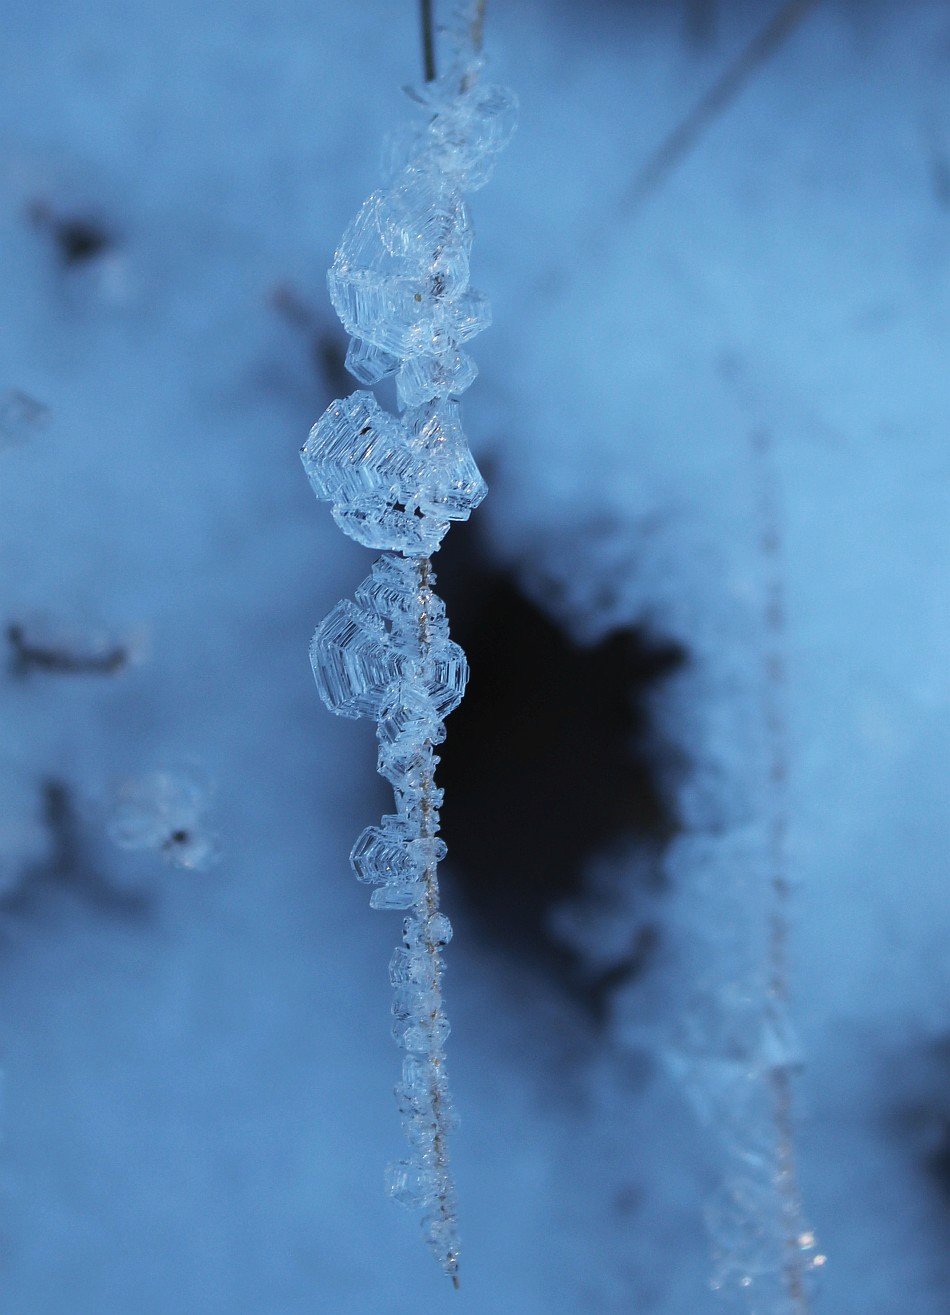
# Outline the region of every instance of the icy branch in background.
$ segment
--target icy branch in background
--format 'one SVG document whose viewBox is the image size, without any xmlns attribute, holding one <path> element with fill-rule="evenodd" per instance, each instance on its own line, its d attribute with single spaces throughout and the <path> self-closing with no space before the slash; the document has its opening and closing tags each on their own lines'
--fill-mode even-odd
<svg viewBox="0 0 950 1315">
<path fill-rule="evenodd" d="M 396 811 L 360 833 L 350 856 L 356 878 L 372 887 L 371 907 L 404 911 L 403 937 L 390 962 L 395 1040 L 406 1052 L 396 1094 L 410 1153 L 388 1171 L 388 1190 L 396 1201 L 422 1211 L 426 1240 L 449 1277 L 459 1281 L 455 1191 L 449 1165 L 448 1136 L 455 1124 L 448 1092 L 444 1046 L 450 1029 L 442 1004 L 443 948 L 452 935 L 449 921 L 439 910 L 438 864 L 447 850 L 438 835 L 441 792 L 435 784 L 436 747 L 445 737 L 444 719 L 462 699 L 469 672 L 463 651 L 452 641 L 430 562 L 452 522 L 466 520 L 487 493 L 462 429 L 458 397 L 475 380 L 476 365 L 463 346 L 491 322 L 488 301 L 468 282 L 473 230 L 463 193 L 483 186 L 514 129 L 516 104 L 510 91 L 478 83 L 482 3 L 458 9 L 444 33 L 452 66 L 442 78 L 410 91 L 420 119 L 389 143 L 386 186 L 371 195 L 345 231 L 327 278 L 332 303 L 352 338 L 345 364 L 365 388 L 329 405 L 301 451 L 304 465 L 318 499 L 329 502 L 338 527 L 360 544 L 384 552 L 352 601 L 339 602 L 313 635 L 311 658 L 317 686 L 325 705 L 339 716 L 373 718 L 379 741 L 379 771 L 393 786 Z M 398 413 L 387 412 L 369 389 L 390 377 L 395 380 Z"/>
<path fill-rule="evenodd" d="M 788 904 L 790 884 L 787 850 L 789 746 L 784 707 L 785 606 L 780 556 L 780 520 L 769 432 L 757 428 L 752 438 L 761 592 L 764 598 L 759 669 L 754 687 L 736 671 L 731 678 L 732 726 L 720 715 L 720 724 L 694 736 L 694 785 L 679 793 L 683 831 L 667 855 L 667 873 L 695 910 L 696 925 L 683 930 L 696 947 L 693 958 L 705 966 L 668 1059 L 706 1130 L 720 1184 L 705 1213 L 714 1253 L 713 1286 L 727 1308 L 759 1315 L 808 1315 L 810 1276 L 826 1263 L 803 1213 L 797 1178 L 792 1101 L 794 1076 L 801 1064 L 800 1050 L 788 1013 Z M 722 813 L 725 799 L 731 800 L 732 816 Z"/>
</svg>

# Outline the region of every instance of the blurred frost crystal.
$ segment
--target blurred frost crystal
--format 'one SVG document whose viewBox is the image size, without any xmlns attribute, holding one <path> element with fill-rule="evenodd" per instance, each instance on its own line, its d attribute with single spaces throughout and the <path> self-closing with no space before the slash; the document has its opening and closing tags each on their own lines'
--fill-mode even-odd
<svg viewBox="0 0 950 1315">
<path fill-rule="evenodd" d="M 190 870 L 205 870 L 214 864 L 219 856 L 217 835 L 206 824 L 212 791 L 194 774 L 162 770 L 122 782 L 117 789 L 108 825 L 109 836 L 116 845 L 126 850 L 151 850 L 157 852 L 173 867 Z"/>
<path fill-rule="evenodd" d="M 313 635 L 310 658 L 321 699 L 338 716 L 371 718 L 377 723 L 379 772 L 392 784 L 396 811 L 359 834 L 350 856 L 356 878 L 372 887 L 371 907 L 404 911 L 403 941 L 392 956 L 393 1036 L 406 1053 L 397 1096 L 410 1156 L 388 1171 L 388 1188 L 394 1200 L 424 1210 L 424 1236 L 445 1270 L 455 1280 L 458 1265 L 454 1191 L 445 1136 L 454 1124 L 445 1075 L 444 1045 L 450 1029 L 442 1005 L 443 950 L 453 929 L 440 910 L 437 868 L 447 849 L 438 834 L 442 793 L 435 785 L 436 747 L 445 738 L 444 718 L 460 703 L 468 678 L 468 661 L 450 633 L 429 560 L 453 522 L 466 520 L 488 491 L 463 433 L 458 398 L 475 380 L 478 367 L 463 346 L 491 323 L 489 302 L 469 285 L 473 230 L 463 193 L 483 186 L 514 129 L 516 105 L 511 92 L 479 83 L 480 59 L 472 46 L 481 21 L 477 5 L 454 9 L 439 29 L 451 50 L 451 67 L 444 77 L 410 93 L 423 120 L 393 140 L 388 151 L 387 186 L 371 195 L 345 230 L 328 275 L 329 296 L 351 339 L 345 365 L 363 388 L 329 405 L 302 449 L 303 464 L 317 498 L 330 504 L 336 524 L 357 543 L 384 552 L 351 601 L 337 603 Z M 370 388 L 394 378 L 398 413 L 385 410 Z"/>
</svg>

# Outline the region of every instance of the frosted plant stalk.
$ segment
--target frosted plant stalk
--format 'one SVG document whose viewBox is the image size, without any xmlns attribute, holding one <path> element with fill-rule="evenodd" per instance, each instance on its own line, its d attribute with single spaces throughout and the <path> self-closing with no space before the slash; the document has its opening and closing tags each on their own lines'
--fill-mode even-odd
<svg viewBox="0 0 950 1315">
<path fill-rule="evenodd" d="M 438 833 L 442 793 L 435 784 L 436 748 L 445 736 L 444 719 L 461 701 L 469 673 L 465 656 L 449 635 L 444 606 L 435 593 L 431 559 L 452 522 L 465 520 L 488 492 L 462 431 L 458 396 L 475 380 L 476 366 L 462 346 L 490 323 L 489 303 L 468 282 L 473 231 L 463 193 L 483 186 L 514 129 L 516 102 L 505 88 L 481 84 L 479 47 L 484 0 L 456 9 L 441 34 L 450 56 L 447 73 L 409 92 L 422 116 L 389 143 L 387 184 L 370 196 L 345 231 L 327 278 L 331 300 L 351 337 L 346 367 L 365 388 L 330 404 L 302 448 L 303 463 L 318 498 L 330 503 L 336 524 L 355 541 L 383 552 L 352 601 L 339 602 L 316 630 L 310 652 L 317 688 L 328 709 L 341 716 L 373 718 L 377 726 L 380 771 L 393 785 L 396 811 L 360 833 L 350 856 L 356 878 L 373 886 L 371 907 L 404 910 L 403 937 L 390 962 L 395 1040 L 406 1052 L 396 1093 L 411 1153 L 387 1171 L 388 1190 L 396 1201 L 422 1211 L 426 1240 L 447 1274 L 458 1284 L 456 1197 L 449 1161 L 449 1135 L 455 1123 L 447 1083 L 444 1045 L 450 1030 L 442 999 L 443 949 L 452 935 L 449 921 L 439 910 L 438 864 L 447 850 Z M 395 378 L 398 413 L 386 411 L 370 389 L 387 378 Z"/>
<path fill-rule="evenodd" d="M 730 823 L 727 814 L 717 829 L 700 826 L 679 840 L 680 864 L 672 873 L 694 883 L 683 895 L 696 905 L 696 916 L 713 925 L 707 942 L 695 941 L 703 968 L 679 1044 L 670 1058 L 709 1133 L 720 1184 L 705 1210 L 714 1252 L 713 1286 L 725 1308 L 753 1315 L 809 1315 L 811 1278 L 826 1263 L 803 1213 L 794 1147 L 793 1086 L 802 1055 L 789 1017 L 787 820 L 788 734 L 785 712 L 785 610 L 781 566 L 780 521 L 768 430 L 758 427 L 751 437 L 764 604 L 760 674 L 753 689 L 744 681 L 733 686 L 734 716 L 756 730 L 744 744 L 738 724 L 731 727 L 744 752 L 719 759 L 722 775 L 718 790 L 741 808 Z"/>
</svg>

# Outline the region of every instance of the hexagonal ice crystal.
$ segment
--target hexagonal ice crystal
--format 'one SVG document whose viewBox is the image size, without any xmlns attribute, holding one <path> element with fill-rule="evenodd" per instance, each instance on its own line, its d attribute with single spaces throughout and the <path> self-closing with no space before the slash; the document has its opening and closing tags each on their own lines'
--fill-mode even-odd
<svg viewBox="0 0 950 1315">
<path fill-rule="evenodd" d="M 444 1175 L 435 1169 L 426 1168 L 421 1164 L 407 1161 L 388 1166 L 386 1173 L 387 1193 L 398 1203 L 411 1208 L 417 1208 L 434 1202 L 438 1197 Z"/>
<path fill-rule="evenodd" d="M 403 409 L 420 406 L 436 398 L 459 395 L 470 387 L 477 375 L 477 367 L 473 359 L 465 352 L 456 347 L 452 347 L 434 356 L 417 356 L 405 361 L 396 377 L 398 404 Z"/>
<path fill-rule="evenodd" d="M 318 499 L 342 504 L 365 495 L 398 493 L 411 483 L 415 464 L 409 444 L 409 434 L 400 420 L 380 407 L 374 395 L 367 391 L 356 391 L 350 397 L 332 402 L 313 428 L 301 451 L 301 459 Z"/>
<path fill-rule="evenodd" d="M 310 648 L 311 663 L 318 691 L 327 708 L 336 714 L 353 718 L 364 716 L 376 718 L 389 688 L 402 678 L 407 668 L 406 659 L 394 650 L 381 621 L 348 600 L 343 600 L 334 607 L 314 633 Z"/>
<path fill-rule="evenodd" d="M 469 676 L 469 666 L 463 650 L 454 641 L 446 640 L 432 645 L 417 677 L 418 685 L 423 689 L 439 719 L 443 719 L 461 702 Z"/>
<path fill-rule="evenodd" d="M 467 191 L 477 190 L 490 180 L 499 153 L 508 143 L 516 127 L 517 99 L 508 88 L 478 83 L 459 96 L 456 86 L 441 82 L 417 90 L 415 98 L 435 112 L 426 124 L 408 132 L 402 132 L 390 144 L 388 166 L 390 175 L 424 173 Z"/>
<path fill-rule="evenodd" d="M 401 358 L 426 350 L 439 320 L 445 317 L 441 308 L 467 290 L 472 233 L 467 211 L 461 197 L 421 175 L 402 179 L 392 190 L 374 192 L 345 231 L 328 275 L 328 286 L 334 307 L 349 333 Z"/>
<path fill-rule="evenodd" d="M 371 386 L 395 373 L 400 365 L 399 358 L 377 346 L 354 337 L 350 342 L 345 359 L 346 368 L 359 382 Z"/>
<path fill-rule="evenodd" d="M 300 455 L 317 498 L 331 502 L 334 520 L 350 537 L 370 548 L 387 549 L 413 556 L 427 556 L 436 551 L 448 528 L 449 519 L 459 519 L 453 500 L 429 496 L 425 507 L 420 506 L 421 465 L 430 459 L 429 447 L 433 444 L 428 432 L 413 433 L 400 419 L 383 410 L 370 392 L 358 391 L 346 399 L 334 401 L 314 427 Z M 438 466 L 440 472 L 449 458 L 441 457 Z M 444 484 L 450 476 L 434 476 Z"/>
<path fill-rule="evenodd" d="M 364 829 L 353 846 L 350 857 L 351 864 L 358 879 L 366 883 L 375 885 L 414 882 L 421 878 L 425 870 L 425 859 L 412 849 L 412 843 L 392 828 L 371 826 Z"/>
</svg>

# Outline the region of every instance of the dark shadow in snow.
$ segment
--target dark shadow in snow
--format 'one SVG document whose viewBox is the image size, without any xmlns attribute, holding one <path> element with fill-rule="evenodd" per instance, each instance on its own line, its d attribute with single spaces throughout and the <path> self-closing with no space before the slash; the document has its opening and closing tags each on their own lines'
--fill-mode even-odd
<svg viewBox="0 0 950 1315">
<path fill-rule="evenodd" d="M 345 362 L 348 339 L 343 329 L 335 320 L 331 323 L 322 320 L 312 305 L 289 283 L 281 283 L 271 293 L 271 305 L 284 322 L 300 334 L 306 344 L 309 360 L 318 379 L 329 398 L 346 396 L 359 385 L 346 369 Z"/>
<path fill-rule="evenodd" d="M 600 644 L 580 648 L 519 588 L 515 575 L 492 562 L 473 524 L 453 530 L 435 561 L 439 593 L 446 599 L 453 635 L 468 653 L 472 675 L 465 699 L 449 720 L 439 780 L 446 792 L 443 820 L 452 874 L 487 935 L 548 971 L 595 1016 L 602 1016 L 609 992 L 642 969 L 656 942 L 655 928 L 638 937 L 624 961 L 596 979 L 547 932 L 551 906 L 580 895 L 591 860 L 625 841 L 658 849 L 676 832 L 675 816 L 662 790 L 652 747 L 648 699 L 651 689 L 681 664 L 685 655 L 677 645 L 638 628 L 612 634 Z"/>
<path fill-rule="evenodd" d="M 944 1216 L 950 1221 L 950 1035 L 934 1041 L 908 1063 L 905 1058 L 902 1067 L 919 1094 L 918 1098 L 906 1100 L 895 1112 L 895 1121 L 899 1133 L 905 1141 L 910 1140 L 917 1162 L 931 1183 L 939 1192 L 945 1207 Z"/>
<path fill-rule="evenodd" d="M 49 858 L 44 862 L 30 867 L 19 884 L 2 901 L 2 913 L 14 916 L 32 916 L 53 893 L 68 894 L 99 912 L 112 916 L 141 918 L 149 911 L 150 899 L 142 892 L 117 886 L 102 875 L 83 841 L 82 830 L 70 787 L 62 780 L 50 778 L 42 786 L 43 819 L 50 836 Z"/>
<path fill-rule="evenodd" d="M 46 202 L 36 199 L 28 209 L 28 218 L 36 228 L 49 234 L 53 240 L 63 264 L 69 266 L 81 264 L 98 258 L 114 245 L 114 238 L 104 226 L 96 220 L 88 217 L 55 214 Z"/>
</svg>

